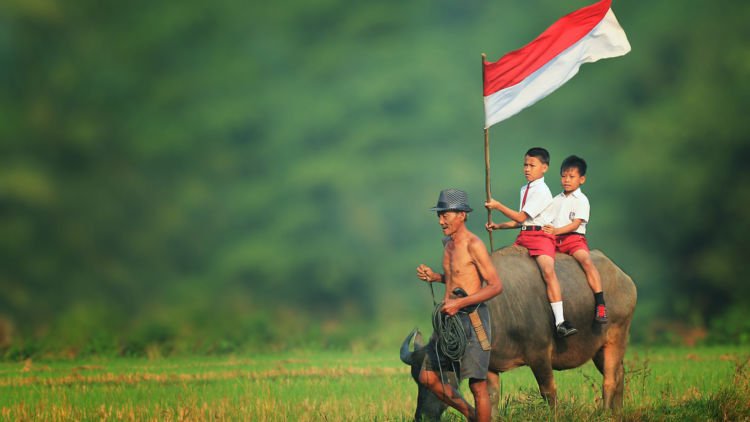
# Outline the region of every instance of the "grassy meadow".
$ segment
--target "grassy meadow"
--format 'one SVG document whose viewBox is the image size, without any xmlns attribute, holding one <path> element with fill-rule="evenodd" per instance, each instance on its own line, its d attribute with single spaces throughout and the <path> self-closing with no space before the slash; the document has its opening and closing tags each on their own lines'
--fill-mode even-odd
<svg viewBox="0 0 750 422">
<path fill-rule="evenodd" d="M 0 362 L 0 420 L 127 420 L 182 421 L 205 420 L 304 421 L 407 421 L 412 417 L 416 401 L 416 389 L 407 367 L 398 360 L 398 351 L 388 352 L 357 353 L 304 351 L 269 355 L 218 357 L 132 359 L 123 358 L 55 361 Z M 655 420 L 750 420 L 750 405 L 747 398 L 750 393 L 750 351 L 739 347 L 667 348 L 646 348 L 632 347 L 626 356 L 626 387 L 625 408 L 620 416 L 600 412 L 598 408 L 601 377 L 591 363 L 579 369 L 556 373 L 559 402 L 556 412 L 549 410 L 539 397 L 533 377 L 526 367 L 502 375 L 501 413 L 503 420 Z M 447 412 L 442 420 L 462 420 L 456 412 Z M 471 397 L 464 382 L 464 394 Z"/>
</svg>

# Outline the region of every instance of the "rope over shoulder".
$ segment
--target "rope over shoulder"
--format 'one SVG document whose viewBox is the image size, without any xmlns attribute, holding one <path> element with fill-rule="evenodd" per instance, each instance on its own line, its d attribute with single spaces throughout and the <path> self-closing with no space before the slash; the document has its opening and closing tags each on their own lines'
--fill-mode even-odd
<svg viewBox="0 0 750 422">
<path fill-rule="evenodd" d="M 460 318 L 457 314 L 452 316 L 441 312 L 444 303 L 440 302 L 435 306 L 432 319 L 434 331 L 438 334 L 438 341 L 441 352 L 452 361 L 458 361 L 463 357 L 467 343 L 467 336 Z"/>
</svg>

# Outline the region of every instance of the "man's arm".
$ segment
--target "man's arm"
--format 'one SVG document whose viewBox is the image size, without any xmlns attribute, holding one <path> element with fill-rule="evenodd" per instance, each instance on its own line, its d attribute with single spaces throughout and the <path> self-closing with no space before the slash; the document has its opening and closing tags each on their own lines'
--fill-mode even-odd
<svg viewBox="0 0 750 422">
<path fill-rule="evenodd" d="M 490 210 L 494 209 L 499 211 L 514 222 L 521 224 L 527 219 L 528 219 L 528 215 L 523 211 L 516 211 L 510 208 L 505 205 L 494 199 L 491 199 L 485 203 L 485 207 Z"/>
<path fill-rule="evenodd" d="M 428 283 L 435 282 L 445 283 L 445 279 L 443 274 L 435 272 L 429 267 L 424 264 L 420 264 L 417 268 L 417 277 L 422 280 L 428 282 Z"/>
<path fill-rule="evenodd" d="M 555 227 L 551 225 L 544 226 L 543 231 L 548 234 L 559 235 L 574 232 L 582 224 L 583 220 L 581 219 L 574 219 L 570 224 L 563 226 L 559 227 Z"/>
</svg>

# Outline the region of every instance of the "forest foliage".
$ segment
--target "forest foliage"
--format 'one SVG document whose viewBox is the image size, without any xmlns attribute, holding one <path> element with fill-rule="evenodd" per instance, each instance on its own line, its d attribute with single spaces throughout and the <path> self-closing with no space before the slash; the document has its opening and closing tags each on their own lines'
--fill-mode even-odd
<svg viewBox="0 0 750 422">
<path fill-rule="evenodd" d="M 312 345 L 339 347 L 393 346 L 414 323 L 427 321 L 431 306 L 430 290 L 413 276 L 418 263 L 440 267 L 441 235 L 430 209 L 443 187 L 465 188 L 475 209 L 469 228 L 483 234 L 484 176 L 480 53 L 492 60 L 527 43 L 559 17 L 588 3 L 541 0 L 511 4 L 474 1 L 348 2 L 337 0 L 271 2 L 125 2 L 107 5 L 89 0 L 69 3 L 43 0 L 0 4 L 0 325 L 0 347 L 8 357 L 56 351 L 140 354 L 155 346 L 168 351 L 216 352 Z M 750 343 L 750 286 L 743 272 L 750 221 L 744 213 L 750 206 L 750 120 L 745 116 L 750 96 L 750 7 L 746 2 L 691 1 L 654 3 L 614 1 L 613 8 L 633 47 L 629 55 L 584 66 L 579 75 L 547 99 L 491 129 L 492 195 L 511 204 L 517 200 L 523 152 L 531 146 L 547 146 L 553 157 L 546 183 L 558 192 L 557 167 L 564 156 L 577 153 L 590 163 L 586 191 L 593 205 L 588 240 L 631 274 L 639 289 L 639 304 L 632 334 L 635 341 L 691 340 Z M 513 243 L 513 233 L 495 234 L 495 246 Z"/>
</svg>

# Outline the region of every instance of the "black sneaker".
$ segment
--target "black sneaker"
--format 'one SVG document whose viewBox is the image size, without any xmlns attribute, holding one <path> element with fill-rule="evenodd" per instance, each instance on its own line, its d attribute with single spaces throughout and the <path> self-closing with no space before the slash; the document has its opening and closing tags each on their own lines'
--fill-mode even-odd
<svg viewBox="0 0 750 422">
<path fill-rule="evenodd" d="M 559 324 L 556 328 L 556 333 L 558 338 L 563 338 L 574 334 L 579 331 L 575 328 L 566 320 Z"/>
<path fill-rule="evenodd" d="M 604 305 L 598 305 L 596 306 L 595 317 L 595 321 L 598 323 L 603 324 L 608 322 L 606 306 Z"/>
</svg>

